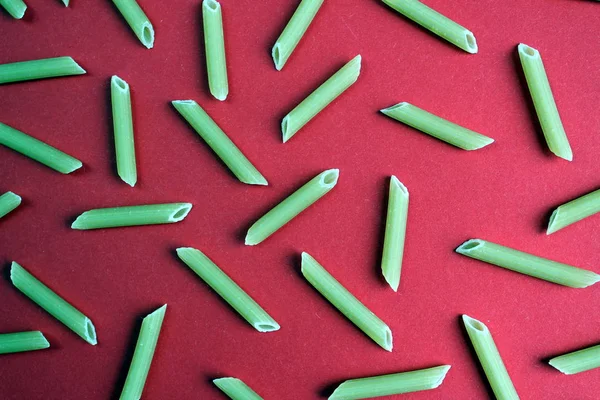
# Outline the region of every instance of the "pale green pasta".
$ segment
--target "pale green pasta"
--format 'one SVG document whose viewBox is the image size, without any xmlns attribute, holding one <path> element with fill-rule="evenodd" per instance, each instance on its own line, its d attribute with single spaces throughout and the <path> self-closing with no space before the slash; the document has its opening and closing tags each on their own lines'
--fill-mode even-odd
<svg viewBox="0 0 600 400">
<path fill-rule="evenodd" d="M 361 68 L 361 57 L 359 54 L 345 65 L 314 91 L 299 104 L 288 114 L 283 118 L 281 126 L 284 144 L 293 136 L 306 124 L 321 111 L 354 83 L 358 78 Z"/>
<path fill-rule="evenodd" d="M 277 40 L 272 50 L 272 56 L 277 70 L 281 70 L 305 33 L 322 4 L 324 0 L 301 0 L 296 10 L 286 26 Z"/>
<path fill-rule="evenodd" d="M 57 319 L 87 342 L 93 345 L 97 345 L 97 338 L 95 328 L 91 320 L 37 279 L 17 263 L 13 261 L 11 266 L 10 275 L 10 279 L 15 287 L 50 314 Z"/>
<path fill-rule="evenodd" d="M 63 4 L 67 7 L 69 6 L 69 0 L 62 0 Z"/>
<path fill-rule="evenodd" d="M 21 197 L 14 193 L 9 191 L 5 193 L 0 196 L 0 219 L 15 209 L 20 205 L 22 200 Z"/>
<path fill-rule="evenodd" d="M 50 345 L 44 336 L 41 331 L 28 331 L 26 332 L 21 332 L 0 334 L 0 354 L 4 354 L 22 352 L 31 351 L 49 348 Z"/>
<path fill-rule="evenodd" d="M 115 5 L 139 40 L 148 49 L 152 48 L 154 44 L 154 28 L 146 15 L 135 0 L 112 0 Z"/>
<path fill-rule="evenodd" d="M 131 363 L 121 395 L 119 400 L 140 400 L 153 358 L 166 310 L 167 306 L 166 304 L 146 316 L 143 320 Z"/>
<path fill-rule="evenodd" d="M 383 2 L 398 12 L 425 28 L 458 47 L 467 52 L 473 54 L 477 53 L 478 49 L 475 37 L 472 32 L 417 0 L 383 0 Z"/>
<path fill-rule="evenodd" d="M 600 367 L 600 345 L 597 345 L 580 350 L 562 355 L 549 360 L 549 364 L 564 374 L 570 375 L 586 371 Z"/>
<path fill-rule="evenodd" d="M 5 146 L 64 174 L 68 174 L 82 167 L 82 162 L 43 142 L 28 135 L 5 124 L 0 123 L 0 144 Z"/>
<path fill-rule="evenodd" d="M 406 187 L 394 176 L 392 176 L 390 182 L 384 240 L 381 265 L 383 276 L 394 291 L 397 291 L 400 281 L 401 269 L 404 250 L 404 245 L 409 199 L 409 193 Z"/>
<path fill-rule="evenodd" d="M 0 0 L 0 4 L 13 18 L 17 19 L 21 19 L 24 15 L 28 6 L 21 0 Z"/>
<path fill-rule="evenodd" d="M 465 150 L 476 150 L 484 147 L 494 142 L 494 139 L 488 137 L 453 123 L 428 112 L 407 102 L 402 102 L 388 108 L 379 110 L 384 114 L 392 118 L 431 136 Z"/>
<path fill-rule="evenodd" d="M 352 322 L 376 343 L 384 349 L 391 352 L 393 347 L 393 340 L 392 333 L 389 327 L 361 302 L 346 289 L 332 276 L 311 256 L 308 253 L 302 252 L 301 270 L 302 274 L 313 287 L 318 291 L 333 305 Z"/>
<path fill-rule="evenodd" d="M 558 284 L 575 288 L 584 288 L 600 281 L 600 275 L 590 271 L 546 259 L 487 241 L 480 239 L 472 239 L 465 242 L 456 249 L 457 253 L 492 264 L 524 274 Z"/>
<path fill-rule="evenodd" d="M 518 52 L 525 77 L 544 136 L 550 151 L 559 157 L 572 162 L 573 156 L 572 151 L 562 124 L 539 51 L 522 43 L 518 45 Z"/>
<path fill-rule="evenodd" d="M 583 219 L 600 212 L 600 190 L 597 190 L 561 205 L 554 210 L 550 218 L 547 230 L 548 235 L 553 233 Z"/>
<path fill-rule="evenodd" d="M 171 102 L 176 109 L 223 162 L 240 181 L 244 183 L 256 185 L 268 185 L 267 181 L 263 176 L 244 155 L 239 149 L 202 108 L 194 100 L 179 100 Z"/>
<path fill-rule="evenodd" d="M 337 387 L 328 400 L 354 400 L 401 394 L 434 389 L 441 385 L 447 373 L 451 367 L 449 364 L 436 367 L 399 373 L 347 380 Z"/>
<path fill-rule="evenodd" d="M 218 100 L 223 101 L 227 98 L 228 92 L 228 82 L 225 51 L 224 38 L 221 7 L 220 3 L 214 0 L 203 0 L 202 7 L 204 34 L 207 71 L 210 92 Z"/>
<path fill-rule="evenodd" d="M 236 378 L 230 377 L 226 377 L 224 378 L 220 378 L 213 380 L 213 383 L 224 393 L 232 400 L 262 400 L 264 399 L 260 396 L 241 380 Z"/>
<path fill-rule="evenodd" d="M 518 400 L 519 398 L 490 332 L 486 325 L 481 322 L 466 315 L 463 315 L 463 321 L 469 337 L 477 356 L 497 400 Z"/>
<path fill-rule="evenodd" d="M 182 221 L 188 214 L 192 207 L 192 203 L 169 203 L 165 204 L 157 204 L 94 209 L 87 211 L 78 216 L 71 226 L 72 229 L 84 230 L 119 227 L 174 223 Z"/>
<path fill-rule="evenodd" d="M 337 183 L 339 176 L 339 169 L 331 169 L 323 172 L 312 179 L 277 205 L 258 220 L 249 228 L 245 240 L 245 245 L 257 245 L 266 239 L 303 211 L 330 191 Z"/>
<path fill-rule="evenodd" d="M 280 330 L 279 324 L 242 289 L 227 275 L 203 253 L 197 249 L 186 247 L 188 248 L 179 248 L 176 250 L 179 258 L 214 290 L 251 325 L 260 332 L 268 332 Z"/>
<path fill-rule="evenodd" d="M 57 57 L 50 58 L 17 62 L 4 64 L 0 64 L 0 84 L 48 78 L 85 74 L 87 72 L 81 67 L 70 57 Z"/>
<path fill-rule="evenodd" d="M 122 180 L 133 187 L 137 181 L 137 174 L 133 127 L 129 84 L 117 76 L 112 76 L 111 81 L 111 97 L 115 147 L 117 167 L 117 171 Z"/>
</svg>

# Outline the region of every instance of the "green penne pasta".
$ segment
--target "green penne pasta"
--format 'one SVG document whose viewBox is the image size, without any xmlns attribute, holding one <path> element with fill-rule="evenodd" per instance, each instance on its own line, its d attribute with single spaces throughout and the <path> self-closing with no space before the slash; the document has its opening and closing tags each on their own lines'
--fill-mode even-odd
<svg viewBox="0 0 600 400">
<path fill-rule="evenodd" d="M 354 83 L 356 82 L 360 73 L 361 65 L 361 57 L 359 54 L 345 65 L 314 91 L 299 104 L 288 114 L 283 118 L 281 126 L 284 144 L 293 136 L 306 124 L 321 111 Z"/>
<path fill-rule="evenodd" d="M 409 193 L 406 187 L 394 176 L 392 176 L 390 182 L 386 223 L 381 266 L 383 275 L 386 280 L 392 289 L 396 292 L 400 282 L 401 269 L 404 250 L 404 245 L 409 199 Z"/>
<path fill-rule="evenodd" d="M 58 57 L 54 58 L 50 58 L 26 61 L 3 64 L 0 64 L 0 84 L 49 78 L 67 76 L 86 74 L 86 71 L 81 67 L 70 57 Z"/>
<path fill-rule="evenodd" d="M 522 43 L 518 47 L 519 56 L 523 70 L 539 121 L 549 149 L 553 153 L 559 157 L 572 162 L 573 156 L 572 151 L 562 124 L 539 51 Z"/>
<path fill-rule="evenodd" d="M 447 373 L 451 367 L 450 364 L 431 368 L 391 374 L 348 380 L 339 385 L 327 400 L 354 400 L 401 394 L 434 389 L 441 385 Z"/>
<path fill-rule="evenodd" d="M 0 122 L 0 144 L 20 153 L 49 167 L 64 174 L 68 174 L 80 168 L 83 164 L 78 160 L 45 143 L 11 127 Z"/>
<path fill-rule="evenodd" d="M 13 18 L 17 19 L 21 19 L 24 15 L 28 6 L 21 0 L 0 0 L 0 4 Z"/>
<path fill-rule="evenodd" d="M 226 377 L 224 378 L 220 378 L 213 380 L 213 383 L 224 393 L 232 400 L 262 400 L 264 399 L 260 396 L 241 380 L 236 378 L 230 377 Z"/>
<path fill-rule="evenodd" d="M 166 310 L 167 306 L 166 304 L 149 314 L 143 319 L 141 329 L 138 338 L 129 370 L 124 385 L 120 398 L 120 400 L 140 400 L 153 358 Z"/>
<path fill-rule="evenodd" d="M 244 155 L 239 149 L 202 108 L 194 100 L 177 100 L 172 102 L 173 106 L 215 153 L 239 180 L 244 183 L 256 185 L 268 185 L 267 181 L 263 176 Z"/>
<path fill-rule="evenodd" d="M 69 1 L 71 0 L 62 0 L 63 4 L 67 7 L 69 6 Z"/>
<path fill-rule="evenodd" d="M 129 84 L 117 76 L 112 76 L 111 81 L 111 97 L 114 134 L 117 169 L 118 174 L 124 182 L 133 187 L 137 181 L 137 174 L 131 104 Z"/>
<path fill-rule="evenodd" d="M 45 349 L 50 347 L 49 343 L 40 331 L 29 331 L 25 332 L 21 332 L 0 334 L 0 354 L 5 354 L 30 351 Z"/>
<path fill-rule="evenodd" d="M 417 0 L 383 0 L 383 2 L 401 14 L 444 39 L 465 51 L 472 54 L 477 53 L 478 49 L 475 37 L 472 32 Z"/>
<path fill-rule="evenodd" d="M 302 274 L 313 287 L 318 291 L 333 305 L 352 322 L 376 343 L 384 349 L 391 352 L 393 347 L 393 340 L 392 333 L 389 327 L 361 302 L 355 297 L 332 276 L 311 256 L 308 253 L 302 252 L 301 270 Z"/>
<path fill-rule="evenodd" d="M 453 123 L 428 112 L 407 102 L 402 102 L 388 108 L 379 110 L 384 114 L 392 118 L 431 136 L 465 150 L 476 150 L 484 147 L 494 142 L 494 139 L 488 137 Z"/>
<path fill-rule="evenodd" d="M 146 15 L 135 0 L 112 0 L 115 5 L 139 40 L 146 48 L 151 49 L 154 44 L 154 28 Z"/>
<path fill-rule="evenodd" d="M 188 248 L 179 248 L 176 250 L 179 258 L 215 291 L 251 325 L 260 332 L 268 332 L 280 330 L 279 324 L 242 289 L 227 275 L 203 253 L 197 249 L 186 247 Z"/>
<path fill-rule="evenodd" d="M 516 391 L 488 328 L 481 322 L 466 315 L 463 315 L 463 321 L 469 337 L 477 356 L 497 400 L 518 400 L 519 397 Z"/>
<path fill-rule="evenodd" d="M 37 279 L 17 263 L 13 261 L 11 266 L 10 275 L 10 279 L 15 287 L 50 314 L 57 319 L 87 342 L 93 345 L 97 345 L 97 338 L 95 328 L 91 320 Z"/>
<path fill-rule="evenodd" d="M 600 367 L 600 345 L 597 345 L 580 350 L 562 355 L 549 360 L 549 364 L 564 374 L 570 375 L 586 371 Z"/>
<path fill-rule="evenodd" d="M 323 172 L 312 179 L 268 212 L 251 226 L 248 231 L 245 240 L 245 245 L 257 245 L 266 239 L 276 231 L 282 227 L 299 214 L 326 194 L 336 185 L 339 177 L 339 169 L 331 169 Z"/>
<path fill-rule="evenodd" d="M 214 0 L 203 0 L 202 7 L 204 34 L 208 81 L 211 94 L 218 100 L 223 101 L 227 98 L 228 92 L 228 81 L 226 63 L 222 17 L 221 7 L 220 3 Z"/>
<path fill-rule="evenodd" d="M 286 26 L 277 40 L 272 50 L 272 55 L 277 71 L 281 70 L 305 33 L 322 4 L 324 0 L 301 0 L 296 10 Z"/>
<path fill-rule="evenodd" d="M 600 190 L 597 190 L 561 205 L 553 211 L 548 224 L 547 233 L 549 235 L 574 223 L 600 212 Z"/>
<path fill-rule="evenodd" d="M 0 196 L 0 219 L 15 209 L 20 205 L 22 200 L 21 197 L 14 193 L 9 191 Z"/>
<path fill-rule="evenodd" d="M 169 203 L 165 204 L 157 204 L 94 209 L 87 211 L 78 216 L 71 226 L 72 229 L 84 230 L 119 227 L 174 223 L 182 221 L 188 214 L 192 207 L 192 203 Z"/>
<path fill-rule="evenodd" d="M 465 242 L 456 249 L 457 253 L 514 271 L 558 284 L 575 288 L 584 288 L 600 281 L 600 275 L 590 271 L 546 259 L 487 241 L 480 239 L 472 239 Z"/>
</svg>

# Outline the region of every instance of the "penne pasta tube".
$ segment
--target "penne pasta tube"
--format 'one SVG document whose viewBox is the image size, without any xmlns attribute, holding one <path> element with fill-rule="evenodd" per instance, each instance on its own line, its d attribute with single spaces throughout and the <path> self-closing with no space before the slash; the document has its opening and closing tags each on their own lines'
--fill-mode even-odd
<svg viewBox="0 0 600 400">
<path fill-rule="evenodd" d="M 469 337 L 477 356 L 497 400 L 518 400 L 519 398 L 490 332 L 486 325 L 477 320 L 463 314 L 463 321 Z"/>
<path fill-rule="evenodd" d="M 518 45 L 518 53 L 526 80 L 543 133 L 549 149 L 553 153 L 559 157 L 569 161 L 573 159 L 572 151 L 562 124 L 539 51 L 522 43 Z"/>
<path fill-rule="evenodd" d="M 406 102 L 402 102 L 388 108 L 379 110 L 384 114 L 392 118 L 431 136 L 465 150 L 476 150 L 484 147 L 494 142 L 493 139 L 453 123 Z"/>
<path fill-rule="evenodd" d="M 361 68 L 361 57 L 359 54 L 345 65 L 314 91 L 283 118 L 281 126 L 284 144 L 293 136 L 306 124 L 354 83 L 357 81 Z"/>
<path fill-rule="evenodd" d="M 386 280 L 392 289 L 396 292 L 399 286 L 404 248 L 405 235 L 407 219 L 409 198 L 409 193 L 406 187 L 394 176 L 392 176 L 390 182 L 387 213 L 381 266 L 383 275 Z"/>
<path fill-rule="evenodd" d="M 337 183 L 339 175 L 339 169 L 331 169 L 323 172 L 315 177 L 299 189 L 293 193 L 268 212 L 251 226 L 248 231 L 245 240 L 245 245 L 256 245 L 262 242 L 287 223 L 330 191 Z"/>
<path fill-rule="evenodd" d="M 15 209 L 20 205 L 22 200 L 21 197 L 10 191 L 0 195 L 0 219 Z"/>
<path fill-rule="evenodd" d="M 262 400 L 264 399 L 260 396 L 241 380 L 236 378 L 230 377 L 214 379 L 213 382 L 216 386 L 232 400 Z"/>
<path fill-rule="evenodd" d="M 141 328 L 135 348 L 134 353 L 128 373 L 121 393 L 120 400 L 140 400 L 152 361 L 166 311 L 167 306 L 166 304 L 149 314 L 143 319 Z"/>
<path fill-rule="evenodd" d="M 553 211 L 548 224 L 547 233 L 549 235 L 574 223 L 600 212 L 600 190 L 597 190 L 561 205 Z"/>
<path fill-rule="evenodd" d="M 260 332 L 268 332 L 280 330 L 279 324 L 257 303 L 227 275 L 203 253 L 197 249 L 186 247 L 188 248 L 179 248 L 176 250 L 179 258 L 215 291 L 251 325 Z"/>
<path fill-rule="evenodd" d="M 272 56 L 275 66 L 278 71 L 282 69 L 290 56 L 300 41 L 323 3 L 323 0 L 301 0 L 299 5 L 286 26 L 277 40 L 272 50 Z"/>
<path fill-rule="evenodd" d="M 355 297 L 332 276 L 311 256 L 303 251 L 302 255 L 301 272 L 308 282 L 328 300 L 333 305 L 352 322 L 376 343 L 384 349 L 391 352 L 393 347 L 393 340 L 392 333 L 389 327 L 361 302 Z"/>
<path fill-rule="evenodd" d="M 600 275 L 590 271 L 546 259 L 480 239 L 472 239 L 465 242 L 456 249 L 457 253 L 492 264 L 524 274 L 555 283 L 575 288 L 584 288 L 600 281 Z"/>
<path fill-rule="evenodd" d="M 383 0 L 383 2 L 401 14 L 444 39 L 465 51 L 472 54 L 477 54 L 478 48 L 475 37 L 472 32 L 417 0 Z"/>
<path fill-rule="evenodd" d="M 78 216 L 71 226 L 72 229 L 83 230 L 131 226 L 133 226 L 174 223 L 182 221 L 188 214 L 192 207 L 192 203 L 169 203 L 165 204 L 157 204 L 94 209 L 85 212 Z"/>
<path fill-rule="evenodd" d="M 0 354 L 4 354 L 22 352 L 31 351 L 49 348 L 50 345 L 44 336 L 41 331 L 29 331 L 27 332 L 20 332 L 0 334 Z"/>
<path fill-rule="evenodd" d="M 137 173 L 132 116 L 130 90 L 128 83 L 115 75 L 111 79 L 111 97 L 115 147 L 117 167 L 117 171 L 119 176 L 124 182 L 133 187 L 137 181 Z"/>
<path fill-rule="evenodd" d="M 91 320 L 37 279 L 17 263 L 13 261 L 11 266 L 10 277 L 12 284 L 21 292 L 78 335 L 87 342 L 93 345 L 97 344 L 96 330 Z"/>
<path fill-rule="evenodd" d="M 3 64 L 0 64 L 0 84 L 7 83 L 57 77 L 86 74 L 86 71 L 82 68 L 70 57 L 57 57 L 51 58 L 33 60 Z"/>
<path fill-rule="evenodd" d="M 5 146 L 47 166 L 63 174 L 68 174 L 82 167 L 81 161 L 41 141 L 30 136 L 7 125 L 0 123 L 0 144 Z"/>
<path fill-rule="evenodd" d="M 355 400 L 394 395 L 434 389 L 440 386 L 451 366 L 449 364 L 436 367 L 399 373 L 347 380 L 339 385 L 327 400 Z"/>
<path fill-rule="evenodd" d="M 136 0 L 112 0 L 115 5 L 141 43 L 147 48 L 150 49 L 154 46 L 154 39 L 155 33 L 152 25 L 145 13 L 140 7 Z"/>
<path fill-rule="evenodd" d="M 227 97 L 229 90 L 226 63 L 222 17 L 220 3 L 214 0 L 203 0 L 202 7 L 205 47 L 207 70 L 210 91 L 213 96 L 220 101 L 224 101 Z"/>
</svg>

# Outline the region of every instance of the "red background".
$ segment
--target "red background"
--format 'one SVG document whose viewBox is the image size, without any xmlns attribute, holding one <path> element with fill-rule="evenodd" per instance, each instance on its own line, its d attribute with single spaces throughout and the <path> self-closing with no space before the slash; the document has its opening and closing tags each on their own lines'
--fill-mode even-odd
<svg viewBox="0 0 600 400">
<path fill-rule="evenodd" d="M 275 71 L 269 51 L 297 5 L 297 1 L 222 1 L 231 95 L 223 104 L 208 95 L 199 0 L 140 1 L 156 30 L 155 49 L 145 50 L 109 1 L 74 1 L 67 10 L 58 1 L 29 0 L 26 19 L 19 21 L 0 13 L 0 63 L 70 54 L 88 71 L 87 75 L 0 86 L 0 121 L 35 136 L 82 160 L 85 167 L 69 176 L 59 174 L 5 148 L 0 148 L 0 192 L 11 190 L 25 198 L 21 207 L 0 222 L 1 305 L 0 332 L 41 329 L 52 344 L 49 350 L 0 357 L 0 391 L 4 399 L 104 399 L 119 395 L 142 316 L 166 302 L 169 306 L 144 393 L 144 399 L 222 398 L 209 379 L 229 375 L 241 378 L 266 399 L 311 399 L 330 394 L 331 387 L 345 379 L 447 364 L 453 365 L 440 389 L 404 396 L 416 399 L 480 399 L 490 395 L 458 319 L 463 312 L 488 323 L 519 394 L 525 399 L 596 399 L 600 370 L 567 377 L 542 362 L 551 356 L 600 342 L 598 310 L 600 285 L 580 290 L 558 286 L 468 259 L 452 252 L 465 239 L 479 237 L 599 272 L 599 217 L 593 217 L 550 236 L 544 235 L 549 213 L 559 204 L 598 188 L 600 140 L 598 31 L 600 4 L 585 0 L 426 1 L 431 6 L 475 32 L 480 54 L 469 55 L 422 29 L 375 0 L 327 0 L 282 72 Z M 394 353 L 384 352 L 328 304 L 299 274 L 299 252 L 308 251 L 393 329 Z M 520 71 L 515 48 L 520 41 L 540 49 L 574 154 L 571 164 L 550 154 L 545 147 Z M 172 254 L 178 246 L 199 247 L 248 291 L 283 327 L 278 332 L 261 334 L 254 330 Z M 246 186 L 237 181 L 169 105 L 173 99 L 196 99 L 269 180 L 269 187 Z M 267 210 L 320 171 L 340 168 L 339 184 L 327 196 L 261 245 L 247 248 L 242 242 L 247 228 Z M 171 225 L 89 231 L 70 230 L 73 217 L 93 207 L 180 201 L 195 204 L 185 222 Z M 14 289 L 5 276 L 12 259 L 20 263 L 92 318 L 100 343 L 90 346 Z M 380 277 L 379 264 L 388 180 L 393 173 L 408 187 L 411 195 L 404 265 L 399 293 L 392 292 Z M 115 175 L 108 79 L 115 73 L 131 84 L 140 180 L 132 190 Z M 377 110 L 405 100 L 497 140 L 481 151 L 467 152 L 451 147 L 379 114 Z M 279 125 L 283 115 L 357 53 L 364 57 L 360 80 L 286 144 L 281 143 Z"/>
</svg>

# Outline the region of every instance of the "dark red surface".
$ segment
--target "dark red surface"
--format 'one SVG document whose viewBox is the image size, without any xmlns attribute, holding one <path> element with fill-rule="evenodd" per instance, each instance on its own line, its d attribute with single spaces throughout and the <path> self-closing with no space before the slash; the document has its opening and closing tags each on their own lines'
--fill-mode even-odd
<svg viewBox="0 0 600 400">
<path fill-rule="evenodd" d="M 88 75 L 0 86 L 0 120 L 83 160 L 84 168 L 70 175 L 62 175 L 0 147 L 0 192 L 11 190 L 23 196 L 23 206 L 0 221 L 0 260 L 5 278 L 11 259 L 20 263 L 92 318 L 97 328 L 99 345 L 90 346 L 19 293 L 6 278 L 0 281 L 1 305 L 0 332 L 41 329 L 52 344 L 49 350 L 0 357 L 0 396 L 4 399 L 104 399 L 119 395 L 142 316 L 166 302 L 169 306 L 143 398 L 148 399 L 223 399 L 209 379 L 229 375 L 243 379 L 266 399 L 316 399 L 329 394 L 332 386 L 345 379 L 447 364 L 453 365 L 440 389 L 403 396 L 412 399 L 482 399 L 490 395 L 458 319 L 464 312 L 488 324 L 522 399 L 598 399 L 599 370 L 566 377 L 543 363 L 545 358 L 599 342 L 600 285 L 577 291 L 496 268 L 455 254 L 452 250 L 466 239 L 480 237 L 599 272 L 599 215 L 546 237 L 547 217 L 555 206 L 599 187 L 598 156 L 600 150 L 599 3 L 584 0 L 426 1 L 431 6 L 475 32 L 480 54 L 467 54 L 413 24 L 375 0 L 327 1 L 282 72 L 275 71 L 269 51 L 298 2 L 222 0 L 231 96 L 223 104 L 208 95 L 201 31 L 200 0 L 140 1 L 156 30 L 155 49 L 145 50 L 109 1 L 74 1 L 66 10 L 59 1 L 28 0 L 27 17 L 22 22 L 0 13 L 0 63 L 64 55 L 71 55 L 88 71 Z M 516 54 L 519 41 L 540 49 L 574 154 L 571 164 L 547 152 L 522 81 Z M 393 329 L 394 353 L 383 351 L 331 307 L 299 274 L 299 252 L 308 251 Z M 258 301 L 283 326 L 279 332 L 258 334 L 173 255 L 177 246 L 194 246 L 204 251 Z M 270 187 L 253 187 L 238 182 L 170 106 L 170 99 L 196 99 L 269 180 Z M 171 225 L 92 231 L 71 231 L 72 217 L 94 207 L 189 200 L 195 205 L 185 222 Z M 268 209 L 319 172 L 329 168 L 340 168 L 339 185 L 325 198 L 258 247 L 243 245 L 246 228 Z M 405 257 L 399 294 L 393 293 L 380 278 L 379 263 L 388 177 L 395 173 L 411 194 Z M 109 96 L 109 77 L 116 73 L 131 84 L 140 180 L 132 190 L 115 175 Z M 497 140 L 481 151 L 465 152 L 423 135 L 379 114 L 377 110 L 405 100 Z M 288 111 L 343 64 L 360 52 L 364 63 L 359 81 L 285 145 L 281 143 L 279 123 Z"/>
</svg>

